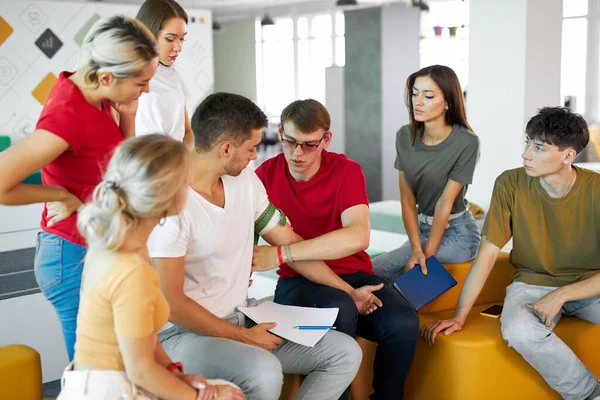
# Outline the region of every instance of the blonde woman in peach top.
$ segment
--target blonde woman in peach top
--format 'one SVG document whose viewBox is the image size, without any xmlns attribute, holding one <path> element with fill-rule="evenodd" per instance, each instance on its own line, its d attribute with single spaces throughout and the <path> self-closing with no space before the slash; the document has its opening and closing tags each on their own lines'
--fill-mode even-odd
<svg viewBox="0 0 600 400">
<path fill-rule="evenodd" d="M 188 150 L 184 144 L 162 135 L 149 135 L 128 140 L 118 147 L 109 164 L 103 180 L 95 189 L 93 200 L 79 210 L 78 227 L 89 246 L 84 265 L 74 360 L 63 374 L 63 388 L 58 400 L 77 400 L 157 399 L 172 400 L 245 399 L 240 389 L 227 385 L 215 385 L 198 375 L 185 375 L 181 364 L 170 359 L 157 340 L 156 334 L 169 318 L 169 306 L 159 289 L 159 280 L 149 258 L 146 242 L 153 228 L 168 216 L 179 214 L 187 200 L 189 161 Z"/>
</svg>

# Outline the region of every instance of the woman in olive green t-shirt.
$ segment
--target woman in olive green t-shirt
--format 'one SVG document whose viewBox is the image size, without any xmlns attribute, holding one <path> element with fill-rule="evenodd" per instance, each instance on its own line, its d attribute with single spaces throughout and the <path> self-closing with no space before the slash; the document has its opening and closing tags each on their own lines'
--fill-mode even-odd
<svg viewBox="0 0 600 400">
<path fill-rule="evenodd" d="M 468 209 L 465 197 L 468 185 L 472 183 L 473 176 L 479 153 L 479 139 L 472 131 L 466 119 L 463 95 L 457 76 L 451 68 L 440 65 L 433 65 L 411 74 L 407 80 L 405 96 L 411 122 L 399 130 L 396 137 L 397 156 L 394 167 L 399 170 L 399 181 L 403 221 L 410 240 L 399 248 L 374 259 L 373 268 L 378 275 L 391 280 L 418 264 L 426 274 L 425 258 L 434 255 L 443 263 L 465 262 L 475 257 L 480 243 L 480 234 L 478 226 Z"/>
</svg>

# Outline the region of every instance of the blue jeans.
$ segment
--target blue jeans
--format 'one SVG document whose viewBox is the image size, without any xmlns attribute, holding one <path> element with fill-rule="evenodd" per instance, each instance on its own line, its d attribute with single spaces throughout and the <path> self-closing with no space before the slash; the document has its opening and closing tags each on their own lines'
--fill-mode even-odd
<svg viewBox="0 0 600 400">
<path fill-rule="evenodd" d="M 374 294 L 383 302 L 383 307 L 366 316 L 359 316 L 355 303 L 349 294 L 341 290 L 312 282 L 300 275 L 279 280 L 276 288 L 274 301 L 279 304 L 323 308 L 340 308 L 335 324 L 337 331 L 352 336 L 358 336 L 378 343 L 375 357 L 373 386 L 374 392 L 369 399 L 388 399 L 399 400 L 403 398 L 405 381 L 415 354 L 419 330 L 419 319 L 411 305 L 388 283 L 378 276 L 361 272 L 339 276 L 354 288 L 385 283 L 384 287 Z M 348 398 L 346 392 L 342 398 Z"/>
<path fill-rule="evenodd" d="M 594 375 L 579 359 L 576 355 L 553 331 L 563 315 L 577 317 L 595 324 L 600 324 L 600 297 L 567 302 L 563 306 L 552 322 L 552 327 L 545 326 L 535 312 L 525 305 L 535 303 L 541 298 L 557 289 L 556 287 L 532 285 L 521 282 L 513 282 L 507 289 L 501 319 L 501 328 L 503 337 L 510 347 L 514 348 L 521 356 L 541 374 L 545 381 L 565 399 L 570 400 L 586 400 L 596 387 L 597 379 Z"/>
<path fill-rule="evenodd" d="M 36 280 L 43 294 L 51 303 L 56 311 L 62 327 L 64 339 L 67 350 L 69 361 L 73 360 L 76 335 L 76 327 L 80 296 L 81 279 L 84 259 L 86 252 L 86 247 L 72 243 L 58 236 L 42 232 L 38 234 L 34 264 Z"/>
<path fill-rule="evenodd" d="M 478 225 L 468 210 L 463 215 L 448 222 L 449 227 L 445 230 L 435 255 L 441 263 L 461 263 L 475 258 L 480 244 L 481 237 Z M 392 281 L 403 273 L 404 268 L 412 256 L 412 246 L 409 240 L 400 247 L 385 254 L 380 255 L 372 260 L 373 264 L 373 268 L 376 274 L 390 281 Z M 423 222 L 419 222 L 419 227 L 422 249 L 424 249 L 429 237 L 431 226 Z"/>
</svg>

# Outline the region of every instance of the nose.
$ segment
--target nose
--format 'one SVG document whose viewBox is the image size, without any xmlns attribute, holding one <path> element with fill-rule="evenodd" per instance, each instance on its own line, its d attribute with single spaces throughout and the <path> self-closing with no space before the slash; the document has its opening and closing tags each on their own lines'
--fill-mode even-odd
<svg viewBox="0 0 600 400">
<path fill-rule="evenodd" d="M 174 44 L 174 49 L 177 53 L 181 51 L 182 47 L 182 43 L 178 40 L 176 40 Z"/>
<path fill-rule="evenodd" d="M 250 157 L 250 161 L 256 160 L 257 158 L 257 154 L 256 150 L 254 151 L 252 151 Z"/>
<path fill-rule="evenodd" d="M 294 154 L 303 154 L 302 148 L 301 144 L 296 144 L 296 145 L 293 151 Z"/>
<path fill-rule="evenodd" d="M 149 83 L 147 83 L 143 86 L 142 91 L 144 93 L 149 93 Z"/>
<path fill-rule="evenodd" d="M 414 105 L 418 106 L 422 106 L 423 104 L 423 98 L 421 94 L 415 96 L 413 101 Z"/>
<path fill-rule="evenodd" d="M 522 158 L 525 160 L 531 160 L 531 154 L 532 154 L 531 150 L 531 146 L 527 145 L 523 153 L 522 154 Z"/>
</svg>

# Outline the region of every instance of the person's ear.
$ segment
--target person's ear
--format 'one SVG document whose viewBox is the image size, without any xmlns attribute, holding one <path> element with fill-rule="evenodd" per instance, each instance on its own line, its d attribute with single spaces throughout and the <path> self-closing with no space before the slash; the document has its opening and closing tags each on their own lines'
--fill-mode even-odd
<svg viewBox="0 0 600 400">
<path fill-rule="evenodd" d="M 576 150 L 570 149 L 566 152 L 564 159 L 563 158 L 563 163 L 573 163 L 577 155 L 575 151 Z"/>
<path fill-rule="evenodd" d="M 112 73 L 108 72 L 101 72 L 97 74 L 98 78 L 98 81 L 99 85 L 104 86 L 110 86 L 116 79 Z"/>
<path fill-rule="evenodd" d="M 221 157 L 230 157 L 233 149 L 231 142 L 227 142 L 223 142 L 220 146 L 220 150 L 219 152 Z"/>
</svg>

